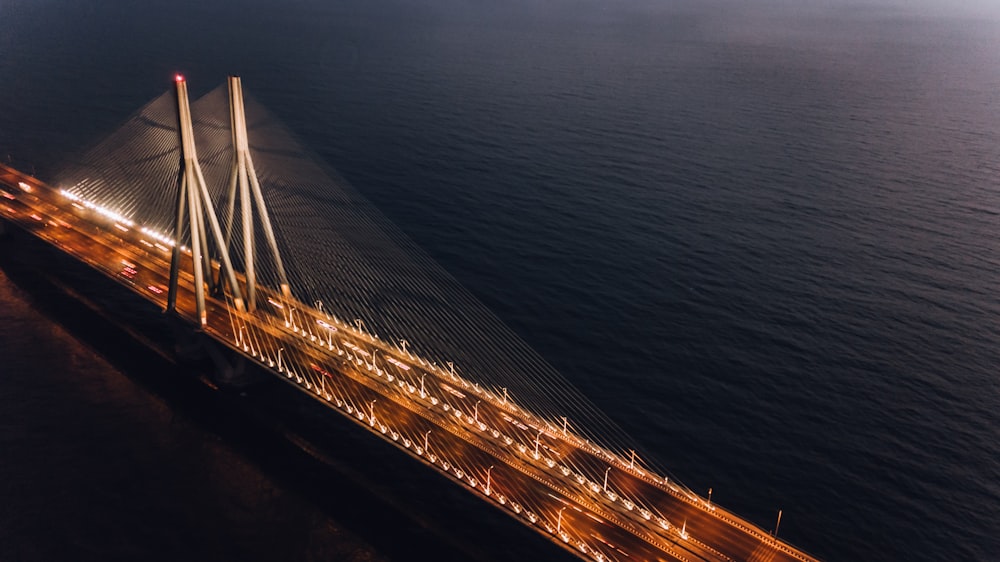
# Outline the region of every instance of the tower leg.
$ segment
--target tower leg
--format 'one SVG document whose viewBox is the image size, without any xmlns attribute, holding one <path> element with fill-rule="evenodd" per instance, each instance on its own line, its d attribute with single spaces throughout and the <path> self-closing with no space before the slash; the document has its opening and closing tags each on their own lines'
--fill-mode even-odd
<svg viewBox="0 0 1000 562">
<path fill-rule="evenodd" d="M 192 187 L 187 190 L 189 206 L 192 210 L 190 214 L 191 247 L 193 266 L 196 309 L 199 321 L 202 326 L 207 325 L 207 315 L 205 305 L 203 265 L 203 248 L 201 219 L 196 190 Z M 189 168 L 187 174 L 189 179 L 193 175 Z"/>
<path fill-rule="evenodd" d="M 185 176 L 182 174 L 178 182 L 178 198 L 175 228 L 175 240 L 171 254 L 171 262 L 168 286 L 168 295 L 166 311 L 172 312 L 176 311 L 177 286 L 179 274 L 181 240 L 185 218 L 186 201 L 187 197 L 186 191 L 187 187 Z"/>
</svg>

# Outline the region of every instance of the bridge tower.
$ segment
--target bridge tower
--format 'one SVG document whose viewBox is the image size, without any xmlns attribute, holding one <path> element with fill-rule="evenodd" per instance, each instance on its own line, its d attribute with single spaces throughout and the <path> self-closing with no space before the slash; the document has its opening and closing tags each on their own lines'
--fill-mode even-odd
<svg viewBox="0 0 1000 562">
<path fill-rule="evenodd" d="M 167 311 L 175 311 L 181 252 L 182 236 L 186 219 L 190 238 L 190 249 L 192 260 L 197 316 L 202 327 L 208 322 L 205 304 L 205 287 L 206 281 L 214 291 L 218 283 L 213 280 L 211 259 L 205 222 L 206 216 L 221 261 L 220 278 L 224 275 L 232 292 L 237 310 L 244 310 L 243 300 L 215 211 L 197 156 L 186 83 L 183 77 L 178 75 L 175 82 L 176 87 L 181 145 L 181 160 L 178 178 L 179 187 L 176 211 L 175 242 L 172 253 L 168 293 Z"/>
<path fill-rule="evenodd" d="M 286 299 L 290 298 L 290 288 L 280 254 L 278 250 L 269 215 L 262 194 L 249 149 L 241 79 L 237 76 L 229 76 L 228 81 L 233 153 L 233 160 L 228 189 L 225 223 L 226 230 L 225 243 L 226 247 L 230 247 L 237 191 L 240 203 L 243 245 L 243 260 L 246 283 L 246 302 L 248 311 L 253 312 L 256 307 L 256 292 L 257 280 L 255 264 L 255 254 L 252 203 L 255 205 L 260 216 L 261 226 L 272 254 L 280 285 L 282 296 Z"/>
</svg>

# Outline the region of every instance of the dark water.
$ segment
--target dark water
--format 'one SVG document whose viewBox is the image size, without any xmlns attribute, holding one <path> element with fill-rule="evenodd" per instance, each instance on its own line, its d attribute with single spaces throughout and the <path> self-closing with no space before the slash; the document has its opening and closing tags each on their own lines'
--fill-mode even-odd
<svg viewBox="0 0 1000 562">
<path fill-rule="evenodd" d="M 195 419 L 136 382 L 39 311 L 32 299 L 0 272 L 0 339 L 3 343 L 4 363 L 2 382 L 3 407 L 0 411 L 0 497 L 0 557 L 4 560 L 85 560 L 274 559 L 279 552 L 291 559 L 384 560 L 366 540 L 270 476 L 209 430 L 211 420 Z M 137 373 L 154 368 L 147 364 L 132 370 Z"/>
<path fill-rule="evenodd" d="M 423 2 L 216 2 L 7 2 L 0 4 L 0 154 L 41 175 L 168 87 L 173 72 L 184 71 L 196 93 L 209 90 L 231 72 L 358 188 L 689 485 L 768 528 L 782 508 L 781 535 L 822 558 L 833 560 L 997 560 L 1000 554 L 1000 11 L 988 4 L 857 2 Z M 388 542 L 272 481 L 275 477 L 196 422 L 176 422 L 172 408 L 52 324 L 23 291 L 0 282 L 0 421 L 2 489 L 0 541 L 15 560 L 60 559 L 53 538 L 92 558 L 107 552 L 148 557 L 170 543 L 200 537 L 215 547 L 167 552 L 234 558 L 247 551 L 276 558 L 380 559 Z M 269 529 L 269 550 L 252 548 L 261 535 L 247 529 Z M 170 517 L 139 518 L 151 505 Z"/>
</svg>

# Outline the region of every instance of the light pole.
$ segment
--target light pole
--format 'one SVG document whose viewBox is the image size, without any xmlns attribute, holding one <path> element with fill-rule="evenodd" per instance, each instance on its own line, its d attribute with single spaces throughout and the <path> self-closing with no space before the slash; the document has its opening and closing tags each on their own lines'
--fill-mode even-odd
<svg viewBox="0 0 1000 562">
<path fill-rule="evenodd" d="M 774 537 L 777 538 L 778 532 L 778 527 L 779 529 L 782 514 L 782 510 L 779 509 L 777 519 L 776 525 L 774 533 Z"/>
<path fill-rule="evenodd" d="M 608 476 L 612 466 L 608 466 L 605 473 L 604 478 L 603 491 L 607 494 L 607 490 Z"/>
<path fill-rule="evenodd" d="M 428 430 L 425 434 L 424 441 L 424 451 L 427 452 L 429 448 L 429 436 L 432 430 Z"/>
<path fill-rule="evenodd" d="M 307 315 L 306 321 L 302 329 L 302 333 L 303 337 L 308 333 L 311 341 L 316 341 L 316 335 L 312 332 L 313 328 L 313 323 L 309 322 Z"/>
<path fill-rule="evenodd" d="M 318 311 L 321 313 L 323 312 L 323 304 L 321 300 L 316 300 L 315 302 L 315 306 L 316 306 Z"/>
<path fill-rule="evenodd" d="M 477 401 L 474 407 L 474 422 L 478 425 L 479 421 L 478 420 L 478 407 L 481 401 L 482 400 L 477 400 Z"/>
<path fill-rule="evenodd" d="M 494 467 L 492 464 L 487 471 L 487 480 L 486 487 L 484 492 L 486 496 L 491 496 L 491 472 Z"/>
<path fill-rule="evenodd" d="M 409 355 L 406 348 L 409 342 L 405 339 L 401 339 L 400 341 L 402 350 L 405 354 Z"/>
<path fill-rule="evenodd" d="M 421 386 L 420 387 L 420 394 L 421 398 L 425 398 L 426 397 L 425 386 L 425 381 L 426 373 L 422 373 L 420 381 Z"/>
<path fill-rule="evenodd" d="M 454 365 L 453 361 L 452 363 L 450 360 L 447 364 L 449 368 L 450 374 L 453 379 L 457 378 L 455 374 Z"/>
<path fill-rule="evenodd" d="M 708 491 L 708 502 L 709 506 L 711 504 L 712 488 L 710 487 Z"/>
<path fill-rule="evenodd" d="M 295 325 L 294 318 L 294 313 L 297 309 L 295 307 L 291 307 L 289 311 L 289 319 L 290 325 L 293 329 L 293 331 L 297 331 L 297 326 Z"/>
<path fill-rule="evenodd" d="M 629 467 L 631 469 L 633 469 L 636 456 L 636 452 L 635 451 L 630 449 L 631 457 Z"/>
<path fill-rule="evenodd" d="M 565 435 L 567 434 L 568 418 L 564 416 L 563 418 L 562 416 L 563 424 L 562 432 L 564 436 Z"/>
<path fill-rule="evenodd" d="M 542 433 L 542 430 L 539 430 L 538 434 L 537 434 L 534 446 L 534 458 L 537 460 L 539 457 L 538 448 L 539 450 L 540 437 Z"/>
<path fill-rule="evenodd" d="M 279 347 L 277 357 L 277 368 L 280 374 L 281 371 L 282 373 L 282 356 L 281 354 L 284 349 L 283 347 Z"/>
<path fill-rule="evenodd" d="M 561 534 L 561 524 L 563 511 L 567 508 L 564 506 L 564 507 L 560 508 L 558 515 L 557 526 L 557 534 Z"/>
<path fill-rule="evenodd" d="M 370 402 L 369 406 L 370 414 L 370 425 L 374 425 L 375 421 L 374 410 L 374 404 L 378 400 L 374 399 Z"/>
<path fill-rule="evenodd" d="M 508 398 L 508 391 L 507 387 L 503 387 L 503 394 L 504 392 L 503 400 L 503 404 L 506 405 Z"/>
</svg>

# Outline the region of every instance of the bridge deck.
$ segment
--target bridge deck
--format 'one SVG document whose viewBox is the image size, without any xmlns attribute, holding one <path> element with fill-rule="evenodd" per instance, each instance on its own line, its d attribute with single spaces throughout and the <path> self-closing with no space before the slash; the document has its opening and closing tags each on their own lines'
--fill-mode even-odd
<svg viewBox="0 0 1000 562">
<path fill-rule="evenodd" d="M 582 558 L 593 560 L 737 560 L 772 561 L 813 559 L 756 526 L 647 470 L 640 464 L 603 450 L 551 421 L 540 419 L 507 399 L 461 377 L 310 306 L 264 288 L 259 309 L 253 313 L 237 312 L 223 294 L 208 300 L 206 333 L 221 343 L 249 357 L 281 378 L 464 486 Z M 154 238 L 140 228 L 9 168 L 0 166 L 0 215 L 131 288 L 159 307 L 166 306 L 170 256 L 169 241 Z M 194 323 L 194 283 L 190 268 L 181 268 L 177 309 Z"/>
</svg>

